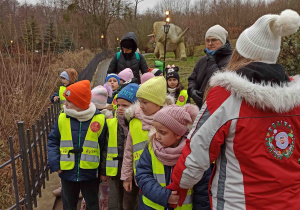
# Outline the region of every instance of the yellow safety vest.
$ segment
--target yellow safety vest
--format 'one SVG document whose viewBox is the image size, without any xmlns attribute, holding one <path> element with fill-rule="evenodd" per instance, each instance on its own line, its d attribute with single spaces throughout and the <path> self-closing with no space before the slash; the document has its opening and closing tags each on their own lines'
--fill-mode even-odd
<svg viewBox="0 0 300 210">
<path fill-rule="evenodd" d="M 179 95 L 177 100 L 176 105 L 182 106 L 186 104 L 188 97 L 188 95 L 187 90 L 181 90 L 181 91 Z"/>
<path fill-rule="evenodd" d="M 113 109 L 116 110 L 117 110 L 117 102 L 116 97 L 117 99 L 118 94 L 116 94 L 111 104 L 113 105 Z"/>
<path fill-rule="evenodd" d="M 93 117 L 89 126 L 89 128 L 85 137 L 84 143 L 82 148 L 83 150 L 80 157 L 79 164 L 80 169 L 97 169 L 99 165 L 100 161 L 100 147 L 98 143 L 98 139 L 102 131 L 105 120 L 105 115 L 99 114 Z M 59 117 L 58 122 L 59 131 L 61 136 L 60 147 L 60 170 L 72 170 L 75 165 L 75 154 L 68 151 L 75 149 L 73 146 L 70 117 L 66 117 L 66 113 L 61 113 Z M 80 136 L 79 138 L 79 146 L 80 144 Z"/>
<path fill-rule="evenodd" d="M 133 147 L 133 162 L 134 176 L 136 173 L 136 167 L 138 163 L 140 157 L 147 143 L 148 135 L 148 131 L 142 130 L 142 123 L 139 119 L 135 118 L 131 120 L 129 124 L 129 128 L 132 139 Z"/>
<path fill-rule="evenodd" d="M 117 130 L 118 122 L 117 118 L 113 118 L 111 119 L 107 119 L 107 123 L 109 134 L 108 146 L 107 150 L 106 169 L 106 175 L 109 176 L 115 176 L 117 175 L 118 167 L 118 159 L 115 159 L 118 157 L 117 138 Z"/>
<path fill-rule="evenodd" d="M 63 95 L 64 91 L 65 93 L 66 87 L 64 86 L 60 86 L 59 92 L 60 102 L 60 108 L 61 106 L 61 109 L 64 104 L 66 99 Z"/>
<path fill-rule="evenodd" d="M 154 177 L 162 187 L 166 187 L 165 173 L 164 169 L 164 165 L 159 161 L 155 155 L 152 147 L 151 144 L 149 144 L 148 149 L 150 153 L 151 156 L 152 166 L 153 175 Z M 182 207 L 178 206 L 177 206 L 176 210 L 191 210 L 193 206 L 192 203 L 192 196 L 193 190 L 191 189 L 189 189 L 187 195 L 186 199 L 185 199 L 183 204 Z M 144 204 L 148 206 L 157 210 L 164 210 L 164 207 L 158 204 L 153 202 L 143 195 L 143 200 Z"/>
</svg>

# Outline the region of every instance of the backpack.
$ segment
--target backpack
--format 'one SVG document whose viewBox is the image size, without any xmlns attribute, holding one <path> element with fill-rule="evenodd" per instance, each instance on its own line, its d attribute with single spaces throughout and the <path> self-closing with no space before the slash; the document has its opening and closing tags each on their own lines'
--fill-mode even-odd
<svg viewBox="0 0 300 210">
<path fill-rule="evenodd" d="M 140 57 L 139 53 L 135 52 L 136 58 L 137 59 L 139 64 L 140 64 Z M 117 60 L 118 62 L 121 52 L 118 52 L 117 55 Z"/>
</svg>

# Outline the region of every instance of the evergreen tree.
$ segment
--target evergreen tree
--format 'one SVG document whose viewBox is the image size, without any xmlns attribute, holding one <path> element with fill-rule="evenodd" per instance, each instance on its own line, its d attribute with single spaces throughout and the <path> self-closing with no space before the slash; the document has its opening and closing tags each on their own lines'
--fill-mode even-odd
<svg viewBox="0 0 300 210">
<path fill-rule="evenodd" d="M 44 36 L 44 51 L 49 51 L 54 52 L 57 45 L 57 38 L 55 29 L 53 21 L 52 23 L 51 21 L 46 30 L 46 32 Z"/>
<path fill-rule="evenodd" d="M 26 50 L 30 52 L 34 52 L 36 50 L 41 50 L 40 43 L 40 37 L 39 28 L 37 23 L 34 18 L 34 16 L 31 16 L 30 20 L 26 20 L 23 25 L 23 40 L 26 47 Z"/>
</svg>

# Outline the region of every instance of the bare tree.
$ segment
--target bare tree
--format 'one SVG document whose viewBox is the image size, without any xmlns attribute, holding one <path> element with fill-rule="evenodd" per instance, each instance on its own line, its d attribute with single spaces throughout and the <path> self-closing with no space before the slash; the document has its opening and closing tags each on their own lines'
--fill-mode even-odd
<svg viewBox="0 0 300 210">
<path fill-rule="evenodd" d="M 144 1 L 145 0 L 134 0 L 135 5 L 134 14 L 135 19 L 137 19 L 137 10 L 138 4 Z"/>
</svg>

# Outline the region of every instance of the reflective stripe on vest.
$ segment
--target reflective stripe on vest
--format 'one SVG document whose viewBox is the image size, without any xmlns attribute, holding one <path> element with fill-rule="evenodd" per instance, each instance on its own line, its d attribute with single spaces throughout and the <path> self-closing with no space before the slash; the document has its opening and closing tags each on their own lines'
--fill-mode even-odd
<svg viewBox="0 0 300 210">
<path fill-rule="evenodd" d="M 152 166 L 153 175 L 154 177 L 162 187 L 165 187 L 166 185 L 165 175 L 164 166 L 157 158 L 155 155 L 153 150 L 151 144 L 149 144 L 148 149 L 151 156 Z M 182 207 L 177 206 L 175 209 L 178 210 L 191 210 L 193 206 L 192 205 L 192 189 L 189 189 L 185 200 L 184 200 Z M 148 206 L 157 210 L 164 210 L 164 207 L 158 204 L 153 202 L 143 195 L 143 200 L 144 204 Z"/>
<path fill-rule="evenodd" d="M 182 106 L 186 104 L 188 97 L 188 95 L 187 90 L 181 90 L 181 91 L 179 95 L 177 100 L 176 105 Z"/>
<path fill-rule="evenodd" d="M 118 94 L 116 94 L 111 104 L 113 105 L 113 109 L 116 110 L 117 110 L 117 102 L 116 97 L 117 99 Z"/>
<path fill-rule="evenodd" d="M 146 131 L 142 130 L 142 123 L 139 119 L 135 118 L 130 121 L 129 128 L 132 139 L 133 147 L 133 162 L 134 176 L 136 173 L 136 167 L 138 163 L 140 157 L 147 143 L 148 135 L 148 131 Z"/>
<path fill-rule="evenodd" d="M 98 139 L 102 131 L 105 122 L 105 118 L 103 114 L 98 114 L 93 117 L 89 126 L 82 148 L 83 150 L 80 157 L 80 162 L 79 166 L 83 169 L 94 169 L 98 168 L 100 161 L 100 147 L 98 143 Z M 58 125 L 61 137 L 60 146 L 60 170 L 70 170 L 74 168 L 75 164 L 75 153 L 69 153 L 69 151 L 74 149 L 72 139 L 71 125 L 70 118 L 66 117 L 66 113 L 61 113 L 58 120 Z"/>
<path fill-rule="evenodd" d="M 106 169 L 106 175 L 109 176 L 115 176 L 117 175 L 118 167 L 118 161 L 116 158 L 115 160 L 113 159 L 118 157 L 117 138 L 117 130 L 118 122 L 117 118 L 107 119 L 107 123 L 109 134 L 108 146 L 107 150 Z"/>
<path fill-rule="evenodd" d="M 61 106 L 61 109 L 64 104 L 66 99 L 65 98 L 63 95 L 63 94 L 66 89 L 66 87 L 64 86 L 60 86 L 59 92 L 60 102 L 60 108 Z"/>
</svg>

